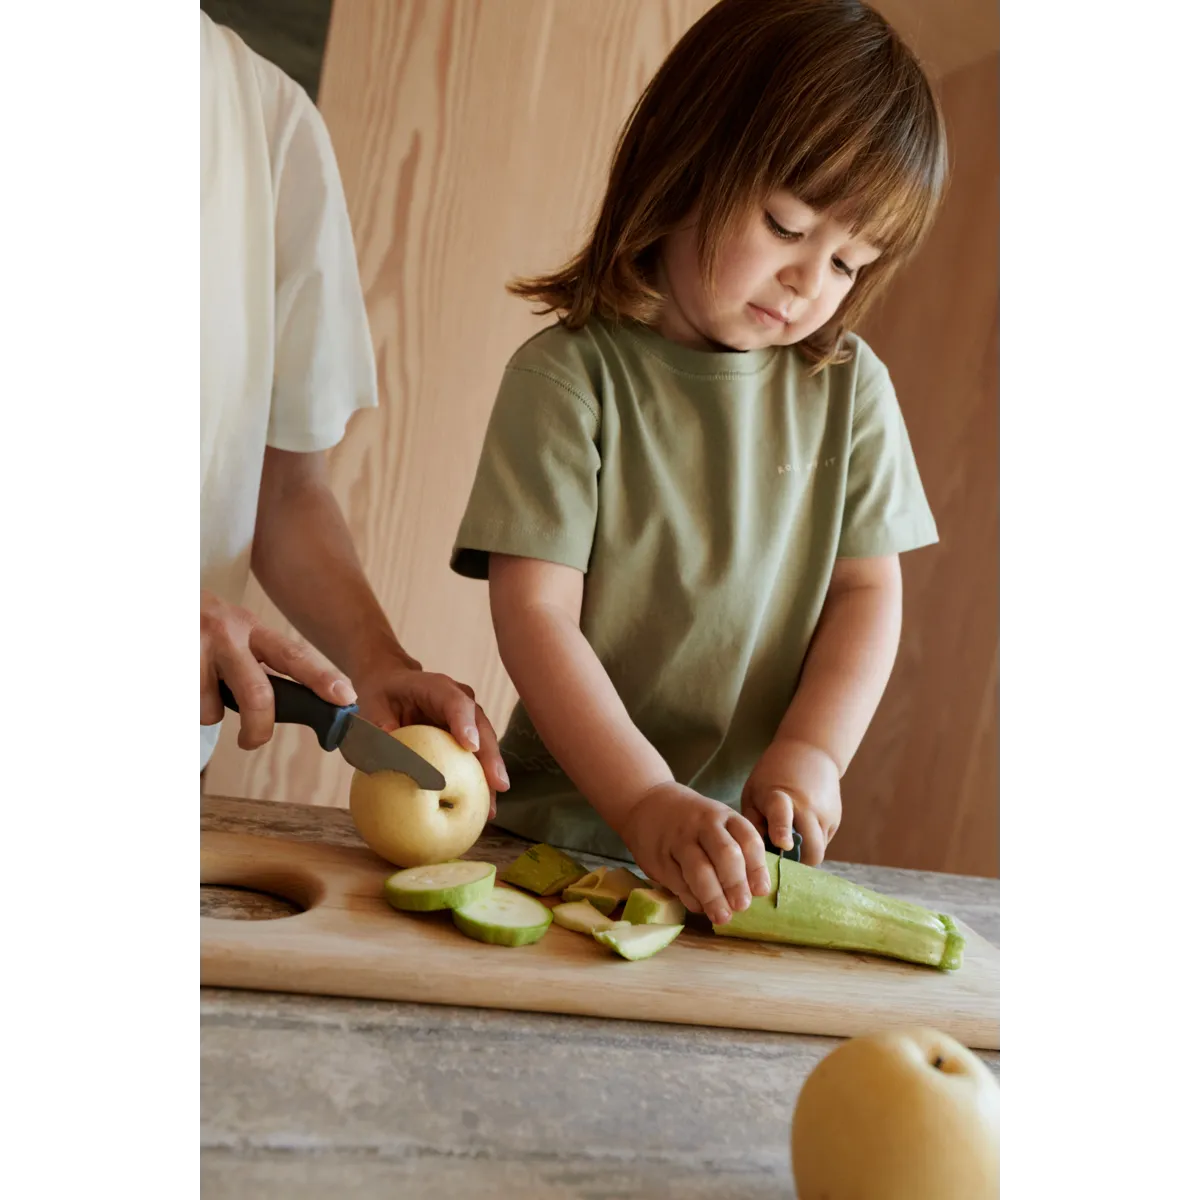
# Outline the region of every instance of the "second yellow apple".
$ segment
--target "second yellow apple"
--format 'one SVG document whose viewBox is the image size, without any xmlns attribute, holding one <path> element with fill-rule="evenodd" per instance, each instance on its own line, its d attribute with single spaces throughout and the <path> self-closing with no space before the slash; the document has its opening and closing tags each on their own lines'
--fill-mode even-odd
<svg viewBox="0 0 1200 1200">
<path fill-rule="evenodd" d="M 948 1035 L 930 1028 L 918 1027 L 877 1033 L 845 1041 L 817 1065 L 801 1090 L 794 1113 L 792 1132 L 792 1164 L 799 1200 L 999 1200 L 999 1084 L 981 1059 Z"/>
</svg>

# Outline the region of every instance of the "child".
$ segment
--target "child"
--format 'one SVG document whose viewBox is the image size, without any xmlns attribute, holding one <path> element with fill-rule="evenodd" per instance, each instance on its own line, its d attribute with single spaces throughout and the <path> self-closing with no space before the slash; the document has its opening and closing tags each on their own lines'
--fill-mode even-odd
<svg viewBox="0 0 1200 1200">
<path fill-rule="evenodd" d="M 451 564 L 459 574 L 488 580 L 499 652 L 521 698 L 502 743 L 512 787 L 499 803 L 498 824 L 533 840 L 629 860 L 717 924 L 769 891 L 762 836 L 786 850 L 798 832 L 805 862 L 819 864 L 841 818 L 840 780 L 863 736 L 893 668 L 902 611 L 898 554 L 938 540 L 885 366 L 850 330 L 930 227 L 946 176 L 945 136 L 938 104 L 917 62 L 880 15 L 854 0 L 721 0 L 680 40 L 626 122 L 592 238 L 562 270 L 511 286 L 561 319 L 517 350 L 504 374 Z"/>
</svg>

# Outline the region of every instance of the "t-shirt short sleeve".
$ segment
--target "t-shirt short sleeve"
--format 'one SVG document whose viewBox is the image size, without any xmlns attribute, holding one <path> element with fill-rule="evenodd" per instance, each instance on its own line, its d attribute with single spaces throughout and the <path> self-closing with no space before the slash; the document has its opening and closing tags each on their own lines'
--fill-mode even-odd
<svg viewBox="0 0 1200 1200">
<path fill-rule="evenodd" d="M 273 386 L 267 443 L 277 449 L 298 452 L 322 451 L 338 443 L 353 412 L 377 405 L 375 362 L 348 212 L 333 148 L 321 116 L 301 87 L 263 61 L 259 69 L 275 199 L 275 346 Z"/>
<path fill-rule="evenodd" d="M 938 542 L 937 528 L 923 489 L 911 445 L 892 381 L 882 362 L 860 340 L 857 344 L 858 365 L 845 504 L 837 556 L 855 558 L 891 555 Z"/>
<path fill-rule="evenodd" d="M 564 373 L 539 364 L 527 345 L 506 368 L 488 426 L 473 487 L 459 529 L 450 565 L 454 571 L 469 578 L 486 579 L 489 553 L 535 558 L 587 571 L 595 533 L 598 496 L 600 406 L 596 398 Z"/>
</svg>

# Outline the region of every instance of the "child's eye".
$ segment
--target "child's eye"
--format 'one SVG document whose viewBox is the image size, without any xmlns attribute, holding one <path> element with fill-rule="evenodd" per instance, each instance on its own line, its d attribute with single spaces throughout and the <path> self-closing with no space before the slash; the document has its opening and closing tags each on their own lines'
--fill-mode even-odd
<svg viewBox="0 0 1200 1200">
<path fill-rule="evenodd" d="M 835 257 L 833 260 L 833 264 L 836 270 L 852 280 L 855 278 L 857 271 L 849 266 L 842 260 Z"/>
<path fill-rule="evenodd" d="M 767 211 L 765 215 L 768 226 L 775 235 L 783 240 L 789 241 L 793 241 L 803 236 L 800 232 L 786 229 Z"/>
</svg>

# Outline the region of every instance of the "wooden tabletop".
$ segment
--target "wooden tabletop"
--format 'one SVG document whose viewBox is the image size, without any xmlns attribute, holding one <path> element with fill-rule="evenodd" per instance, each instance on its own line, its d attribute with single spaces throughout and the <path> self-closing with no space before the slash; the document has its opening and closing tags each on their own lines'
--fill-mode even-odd
<svg viewBox="0 0 1200 1200">
<path fill-rule="evenodd" d="M 222 990 L 201 988 L 201 1081 L 202 1191 L 207 1200 L 303 1200 L 339 1196 L 458 1200 L 633 1200 L 793 1200 L 787 1138 L 792 1108 L 802 1082 L 837 1039 L 427 1005 Z M 834 863 L 831 869 L 868 887 L 955 914 L 999 946 L 999 882 L 994 880 Z M 346 810 L 208 797 L 202 799 L 201 828 L 361 846 Z M 255 919 L 273 915 L 274 905 L 228 891 L 204 889 L 200 908 L 209 915 Z M 502 864 L 516 856 L 526 843 L 489 827 L 487 856 Z M 999 1054 L 983 1053 L 981 1057 L 999 1072 Z"/>
</svg>

